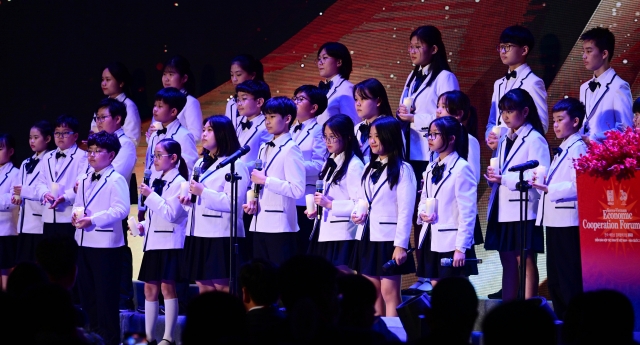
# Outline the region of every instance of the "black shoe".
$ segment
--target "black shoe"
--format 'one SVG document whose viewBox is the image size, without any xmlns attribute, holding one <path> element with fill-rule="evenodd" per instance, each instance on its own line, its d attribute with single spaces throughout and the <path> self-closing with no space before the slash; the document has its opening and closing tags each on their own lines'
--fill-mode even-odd
<svg viewBox="0 0 640 345">
<path fill-rule="evenodd" d="M 121 301 L 120 299 L 119 308 L 120 312 L 131 312 L 135 311 L 134 304 L 132 299 L 122 299 Z"/>
<path fill-rule="evenodd" d="M 149 345 L 158 345 L 157 341 L 155 339 L 151 341 L 149 341 L 146 343 Z"/>
<path fill-rule="evenodd" d="M 162 339 L 160 342 L 161 345 L 164 342 L 169 344 L 170 345 L 176 345 L 176 342 L 174 341 L 170 341 L 166 339 Z M 165 345 L 164 343 L 163 345 Z"/>
<path fill-rule="evenodd" d="M 500 290 L 494 293 L 488 295 L 488 298 L 491 299 L 502 299 L 502 289 L 500 289 Z"/>
</svg>

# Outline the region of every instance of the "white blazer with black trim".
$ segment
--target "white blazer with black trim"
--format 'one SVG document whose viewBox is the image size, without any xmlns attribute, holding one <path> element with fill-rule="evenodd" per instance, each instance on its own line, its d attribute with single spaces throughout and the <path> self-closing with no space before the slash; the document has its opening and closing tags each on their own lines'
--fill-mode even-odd
<svg viewBox="0 0 640 345">
<path fill-rule="evenodd" d="M 20 178 L 19 169 L 15 168 L 11 162 L 8 162 L 1 167 L 0 168 L 0 236 L 13 236 L 17 235 L 17 227 L 19 211 L 19 207 L 11 203 L 13 192 L 13 186 L 17 184 Z"/>
<path fill-rule="evenodd" d="M 187 165 L 188 170 L 192 171 L 193 167 L 199 156 L 197 152 L 196 143 L 192 134 L 181 124 L 179 120 L 175 120 L 169 124 L 166 129 L 167 130 L 166 134 L 157 135 L 157 132 L 153 132 L 148 140 L 149 144 L 146 154 L 145 167 L 153 172 L 155 168 L 153 164 L 153 156 L 155 149 L 155 145 L 163 139 L 169 138 L 174 140 L 181 144 L 181 153 Z"/>
<path fill-rule="evenodd" d="M 355 124 L 360 121 L 356 111 L 353 93 L 353 84 L 338 74 L 331 79 L 332 84 L 326 96 L 327 96 L 328 102 L 326 110 L 321 114 L 316 117 L 319 124 L 322 125 L 332 116 L 338 114 L 343 114 L 349 116 Z"/>
<path fill-rule="evenodd" d="M 137 159 L 136 145 L 130 138 L 126 136 L 122 128 L 120 128 L 113 133 L 118 137 L 121 147 L 118 153 L 112 162 L 114 169 L 125 178 L 128 185 L 130 182 L 131 176 L 133 172 Z"/>
<path fill-rule="evenodd" d="M 241 157 L 239 161 L 243 162 L 250 174 L 255 166 L 255 161 L 258 157 L 259 151 L 262 144 L 270 140 L 274 135 L 269 134 L 265 125 L 265 117 L 262 113 L 251 119 L 251 127 L 246 129 L 245 129 L 239 124 L 236 129 L 236 133 L 241 147 L 247 145 L 250 147 L 250 151 Z M 242 120 L 237 123 L 245 123 L 249 120 L 245 117 L 242 117 Z"/>
<path fill-rule="evenodd" d="M 22 203 L 20 207 L 20 211 L 18 227 L 18 233 L 39 234 L 43 234 L 43 228 L 42 213 L 45 206 L 41 204 L 40 197 L 36 191 L 37 178 L 41 172 L 39 168 L 43 164 L 45 164 L 44 159 L 48 152 L 43 152 L 40 156 L 34 155 L 30 158 L 23 161 L 20 168 L 20 178 L 15 182 L 21 185 L 21 193 Z M 38 165 L 33 169 L 30 175 L 26 169 L 26 163 L 31 159 L 39 159 Z"/>
<path fill-rule="evenodd" d="M 302 152 L 306 177 L 305 190 L 305 194 L 314 194 L 317 180 L 324 164 L 324 155 L 327 149 L 323 137 L 322 128 L 323 126 L 318 123 L 314 117 L 302 123 L 301 129 L 294 133 L 297 122 L 292 125 L 290 131 L 291 136 Z M 296 206 L 306 206 L 305 196 L 296 200 Z"/>
<path fill-rule="evenodd" d="M 127 115 L 124 123 L 122 127 L 124 131 L 126 136 L 130 138 L 134 143 L 137 146 L 139 143 L 141 135 L 141 121 L 138 109 L 135 103 L 130 99 L 123 93 L 115 97 L 115 99 L 125 104 Z M 92 129 L 97 127 L 97 125 L 94 118 L 92 121 L 91 126 Z M 96 116 L 95 112 L 93 116 Z"/>
</svg>

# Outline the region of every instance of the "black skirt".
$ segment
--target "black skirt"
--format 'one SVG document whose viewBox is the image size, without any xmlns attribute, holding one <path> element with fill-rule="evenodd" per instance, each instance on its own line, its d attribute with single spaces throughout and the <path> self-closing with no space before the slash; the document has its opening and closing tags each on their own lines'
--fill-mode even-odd
<svg viewBox="0 0 640 345">
<path fill-rule="evenodd" d="M 363 239 L 356 244 L 356 248 L 350 262 L 349 267 L 361 274 L 369 276 L 391 276 L 415 273 L 415 261 L 412 254 L 407 255 L 407 260 L 401 265 L 397 265 L 387 271 L 382 268 L 383 265 L 392 259 L 395 248 L 393 241 L 379 242 L 374 242 L 370 241 L 370 236 L 365 235 Z"/>
<path fill-rule="evenodd" d="M 182 277 L 186 279 L 199 281 L 217 279 L 226 279 L 230 277 L 229 271 L 230 249 L 230 237 L 213 238 L 192 236 L 185 237 L 184 252 L 184 259 L 182 263 Z M 238 238 L 239 247 L 241 248 L 244 243 L 244 238 Z"/>
<path fill-rule="evenodd" d="M 497 205 L 498 201 L 495 201 L 489 216 L 484 247 L 487 250 L 495 250 L 502 252 L 519 251 L 521 241 L 519 221 L 511 222 L 498 222 L 498 209 Z M 525 234 L 525 249 L 531 250 L 535 253 L 544 253 L 544 235 L 542 226 L 535 226 L 536 219 L 526 221 Z"/>
<path fill-rule="evenodd" d="M 22 233 L 18 235 L 17 244 L 17 248 L 16 263 L 25 262 L 36 262 L 36 249 L 38 245 L 45 236 L 41 234 Z"/>
<path fill-rule="evenodd" d="M 357 244 L 356 240 L 335 241 L 317 242 L 317 240 L 311 242 L 307 254 L 312 255 L 321 256 L 330 262 L 335 266 L 349 266 L 351 258 L 352 257 Z"/>
<path fill-rule="evenodd" d="M 476 220 L 474 230 L 474 245 L 479 245 L 484 243 L 484 239 L 483 236 L 480 221 L 478 213 L 476 216 Z"/>
<path fill-rule="evenodd" d="M 0 236 L 0 269 L 9 269 L 15 267 L 16 263 L 16 258 L 17 244 L 18 236 Z"/>
<path fill-rule="evenodd" d="M 180 275 L 179 270 L 183 255 L 183 249 L 162 249 L 158 250 L 149 250 L 144 253 L 139 272 L 138 280 L 145 282 L 160 282 L 163 280 L 175 281 L 179 279 Z"/>
<path fill-rule="evenodd" d="M 431 251 L 431 232 L 429 226 L 422 247 L 421 254 L 418 258 L 417 276 L 425 278 L 436 278 L 441 279 L 449 277 L 455 277 L 477 275 L 478 273 L 477 262 L 466 262 L 464 267 L 456 267 L 450 266 L 446 267 L 441 265 L 441 259 L 446 258 L 452 259 L 455 251 L 445 252 L 443 253 Z M 474 247 L 473 246 L 465 251 L 465 259 L 477 259 Z"/>
</svg>

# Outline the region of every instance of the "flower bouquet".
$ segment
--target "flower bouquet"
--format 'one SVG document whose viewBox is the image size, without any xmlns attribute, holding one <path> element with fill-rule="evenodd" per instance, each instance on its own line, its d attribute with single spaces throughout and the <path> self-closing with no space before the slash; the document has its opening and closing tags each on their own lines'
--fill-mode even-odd
<svg viewBox="0 0 640 345">
<path fill-rule="evenodd" d="M 619 180 L 626 179 L 633 177 L 639 166 L 640 158 L 640 129 L 635 129 L 631 127 L 627 127 L 624 131 L 614 130 L 605 131 L 606 139 L 602 143 L 590 142 L 586 155 L 581 155 L 578 159 L 574 159 L 574 166 L 577 172 L 581 173 L 585 173 L 591 176 L 598 177 L 606 180 L 615 177 Z"/>
</svg>

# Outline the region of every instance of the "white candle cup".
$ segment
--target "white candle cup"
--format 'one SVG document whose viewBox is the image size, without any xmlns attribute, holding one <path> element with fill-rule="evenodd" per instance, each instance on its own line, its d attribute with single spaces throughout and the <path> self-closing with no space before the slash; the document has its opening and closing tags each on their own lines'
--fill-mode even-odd
<svg viewBox="0 0 640 345">
<path fill-rule="evenodd" d="M 187 181 L 183 182 L 182 182 L 180 186 L 180 191 L 179 196 L 182 198 L 188 196 L 189 192 L 190 185 L 189 182 L 185 182 Z"/>
<path fill-rule="evenodd" d="M 310 214 L 316 211 L 316 206 L 314 200 L 314 194 L 308 194 L 305 196 L 307 211 L 307 213 Z"/>
<path fill-rule="evenodd" d="M 162 123 L 158 122 L 155 122 L 151 125 L 157 130 L 162 130 L 163 128 L 163 127 Z"/>
<path fill-rule="evenodd" d="M 16 194 L 12 195 L 12 198 L 13 202 L 17 202 L 21 199 L 19 195 L 14 195 Z"/>
<path fill-rule="evenodd" d="M 97 125 L 95 125 L 91 127 L 91 131 L 94 133 L 98 133 L 100 131 Z"/>
<path fill-rule="evenodd" d="M 246 202 L 247 204 L 252 201 L 256 199 L 255 192 L 254 193 L 253 189 L 251 189 L 247 191 L 246 196 Z"/>
<path fill-rule="evenodd" d="M 536 182 L 544 181 L 546 177 L 547 171 L 547 167 L 539 165 L 539 166 L 535 168 L 536 176 Z"/>
<path fill-rule="evenodd" d="M 427 198 L 426 200 L 426 204 L 425 213 L 429 216 L 436 214 L 437 214 L 437 199 L 433 198 Z"/>
<path fill-rule="evenodd" d="M 72 210 L 73 215 L 75 215 L 76 221 L 80 220 L 80 219 L 84 218 L 85 214 L 85 208 L 83 207 L 74 207 Z"/>
<path fill-rule="evenodd" d="M 408 108 L 410 109 L 413 103 L 413 98 L 409 97 L 403 99 L 403 105 Z"/>
<path fill-rule="evenodd" d="M 491 158 L 490 161 L 490 166 L 494 169 L 494 173 L 499 173 L 499 160 L 496 156 L 496 158 Z"/>
<path fill-rule="evenodd" d="M 140 233 L 138 227 L 139 222 L 132 216 L 128 218 L 127 223 L 131 232 L 134 237 L 136 237 L 141 234 Z"/>
<path fill-rule="evenodd" d="M 369 206 L 366 200 L 360 199 L 359 199 L 356 205 L 356 215 L 359 217 L 363 215 L 364 214 L 368 213 L 368 208 Z"/>
<path fill-rule="evenodd" d="M 492 132 L 499 138 L 506 134 L 507 129 L 508 128 L 499 126 L 495 126 L 492 128 Z"/>
<path fill-rule="evenodd" d="M 50 193 L 53 197 L 57 199 L 59 196 L 60 186 L 58 183 L 54 182 L 52 182 L 50 186 Z"/>
</svg>

